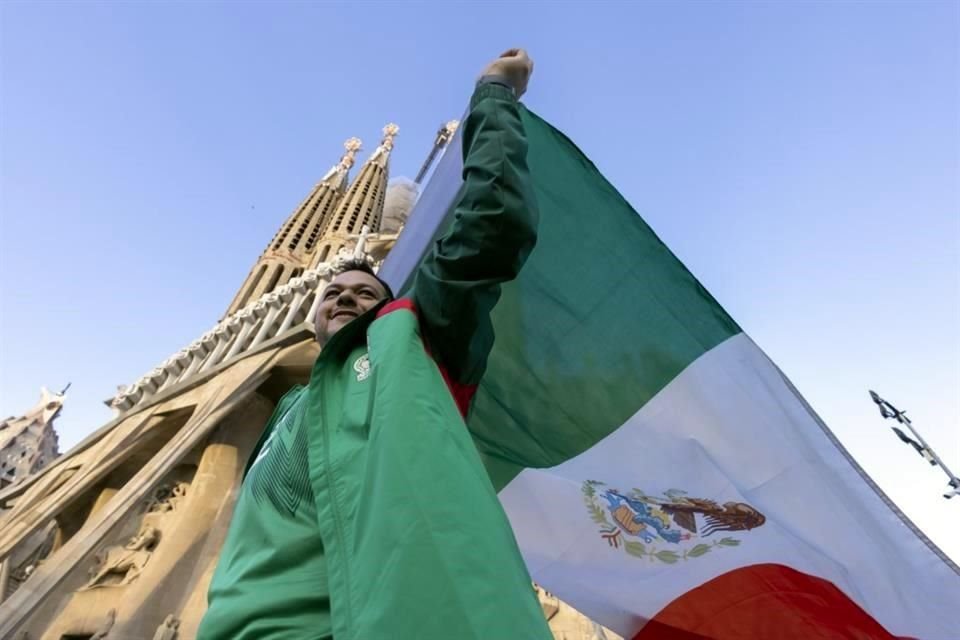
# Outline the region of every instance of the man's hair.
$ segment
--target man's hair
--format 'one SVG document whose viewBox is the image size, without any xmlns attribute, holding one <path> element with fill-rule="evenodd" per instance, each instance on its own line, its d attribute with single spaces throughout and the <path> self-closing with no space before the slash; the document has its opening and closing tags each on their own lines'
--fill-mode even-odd
<svg viewBox="0 0 960 640">
<path fill-rule="evenodd" d="M 392 300 L 396 297 L 389 284 L 379 277 L 367 261 L 361 259 L 353 258 L 339 263 L 335 268 L 334 273 L 335 276 L 350 271 L 361 271 L 371 276 L 379 282 L 383 287 L 387 295 L 387 300 Z"/>
</svg>

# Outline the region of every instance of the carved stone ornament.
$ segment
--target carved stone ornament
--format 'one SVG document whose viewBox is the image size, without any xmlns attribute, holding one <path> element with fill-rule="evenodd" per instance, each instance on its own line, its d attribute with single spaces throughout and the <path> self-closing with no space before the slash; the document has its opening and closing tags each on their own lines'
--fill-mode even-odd
<svg viewBox="0 0 960 640">
<path fill-rule="evenodd" d="M 82 589 L 85 590 L 102 587 L 124 586 L 131 583 L 139 576 L 159 541 L 160 533 L 156 528 L 148 525 L 143 527 L 140 532 L 124 545 L 111 545 L 96 554 L 97 564 L 91 571 L 92 577 Z"/>
<path fill-rule="evenodd" d="M 383 135 L 382 146 L 388 150 L 392 150 L 394 143 L 394 138 L 399 134 L 399 126 L 394 123 L 389 123 L 382 129 Z"/>
<path fill-rule="evenodd" d="M 379 233 L 371 234 L 366 240 L 364 250 L 367 257 L 375 263 L 381 262 L 396 243 L 399 235 L 398 233 Z"/>
<path fill-rule="evenodd" d="M 354 165 L 357 152 L 362 149 L 362 142 L 359 138 L 351 137 L 344 143 L 344 147 L 347 153 L 342 157 L 337 167 L 342 171 L 347 171 Z"/>
<path fill-rule="evenodd" d="M 103 622 L 99 626 L 94 634 L 90 636 L 90 640 L 102 640 L 108 637 L 108 635 L 114 624 L 116 619 L 116 609 L 110 609 L 107 614 Z"/>
<path fill-rule="evenodd" d="M 179 619 L 170 613 L 158 627 L 154 635 L 152 640 L 176 640 L 180 623 Z"/>
<path fill-rule="evenodd" d="M 190 485 L 186 482 L 177 482 L 172 487 L 168 485 L 160 485 L 154 492 L 148 502 L 147 513 L 166 513 L 176 510 L 179 503 L 185 498 Z"/>
<path fill-rule="evenodd" d="M 338 249 L 336 261 L 338 264 L 347 262 L 353 259 L 353 251 L 346 246 L 342 246 Z"/>
</svg>

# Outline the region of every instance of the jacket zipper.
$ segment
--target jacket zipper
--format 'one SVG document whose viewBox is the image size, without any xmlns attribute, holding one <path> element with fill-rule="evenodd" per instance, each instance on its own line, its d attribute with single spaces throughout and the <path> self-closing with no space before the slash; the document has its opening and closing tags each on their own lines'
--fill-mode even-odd
<svg viewBox="0 0 960 640">
<path fill-rule="evenodd" d="M 346 624 L 344 631 L 348 638 L 353 636 L 352 629 L 353 622 L 350 568 L 348 554 L 349 553 L 343 520 L 336 498 L 330 448 L 330 429 L 338 423 L 333 422 L 336 416 L 331 415 L 331 404 L 327 401 L 329 395 L 330 373 L 327 367 L 323 367 L 322 372 L 323 378 L 320 387 L 320 399 L 323 415 L 322 435 L 324 464 L 326 469 L 326 481 L 331 513 L 334 520 L 335 534 L 339 539 L 341 562 L 344 577 L 345 591 L 343 598 Z M 349 326 L 334 335 L 322 349 L 317 362 L 325 359 L 329 362 L 330 356 L 327 354 L 335 353 L 341 341 L 353 337 L 355 331 L 362 330 L 364 338 L 364 344 L 368 346 L 366 331 L 369 326 L 376 318 L 376 314 L 384 303 L 382 302 L 366 312 L 360 318 L 370 315 L 370 319 L 360 328 L 355 324 L 359 318 L 351 323 L 356 327 L 351 330 Z"/>
</svg>

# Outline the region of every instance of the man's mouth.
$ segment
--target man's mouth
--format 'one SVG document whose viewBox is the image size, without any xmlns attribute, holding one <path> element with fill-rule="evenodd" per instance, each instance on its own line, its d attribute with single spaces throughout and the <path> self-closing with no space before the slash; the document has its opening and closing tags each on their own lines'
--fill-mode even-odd
<svg viewBox="0 0 960 640">
<path fill-rule="evenodd" d="M 356 312 L 348 310 L 341 310 L 335 312 L 331 317 L 331 319 L 335 319 L 342 316 L 346 316 L 352 318 L 358 317 L 357 316 Z"/>
</svg>

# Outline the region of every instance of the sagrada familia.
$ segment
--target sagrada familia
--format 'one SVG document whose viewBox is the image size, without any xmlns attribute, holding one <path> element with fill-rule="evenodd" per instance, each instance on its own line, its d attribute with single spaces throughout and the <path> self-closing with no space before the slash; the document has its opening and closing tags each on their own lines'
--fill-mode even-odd
<svg viewBox="0 0 960 640">
<path fill-rule="evenodd" d="M 345 143 L 346 152 L 280 226 L 216 326 L 107 401 L 117 415 L 59 458 L 50 424 L 62 406 L 64 394 L 45 394 L 39 405 L 21 418 L 4 421 L 0 429 L 0 464 L 9 465 L 0 469 L 0 640 L 168 640 L 193 638 L 206 606 L 206 592 L 228 527 L 247 459 L 278 399 L 295 383 L 306 383 L 318 351 L 311 320 L 337 260 L 361 255 L 378 265 L 396 243 L 416 193 L 412 182 L 388 184 L 389 162 L 398 128 L 387 124 L 382 140 L 351 181 L 349 177 L 361 144 L 355 137 Z M 619 638 L 533 584 L 557 640 L 612 640 Z M 455 121 L 441 127 L 418 181 L 454 134 Z"/>
</svg>

